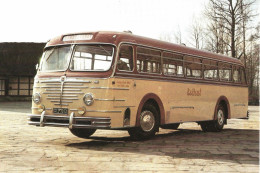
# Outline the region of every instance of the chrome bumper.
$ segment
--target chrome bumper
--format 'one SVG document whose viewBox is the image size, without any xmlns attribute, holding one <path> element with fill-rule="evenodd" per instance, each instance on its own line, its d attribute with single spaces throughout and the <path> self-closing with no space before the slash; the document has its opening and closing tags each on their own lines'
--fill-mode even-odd
<svg viewBox="0 0 260 173">
<path fill-rule="evenodd" d="M 74 128 L 84 128 L 103 129 L 110 129 L 111 127 L 111 120 L 110 118 L 102 117 L 74 117 L 74 112 L 71 113 L 70 116 L 49 115 L 45 115 L 45 111 L 43 111 L 41 115 L 31 115 L 33 114 L 28 115 L 28 124 L 30 125 L 34 125 L 42 127 L 46 126 L 63 127 L 67 127 L 71 129 Z"/>
</svg>

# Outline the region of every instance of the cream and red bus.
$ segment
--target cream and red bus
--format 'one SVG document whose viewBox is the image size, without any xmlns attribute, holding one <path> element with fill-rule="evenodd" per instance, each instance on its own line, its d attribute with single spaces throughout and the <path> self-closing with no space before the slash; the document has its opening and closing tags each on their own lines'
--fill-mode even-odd
<svg viewBox="0 0 260 173">
<path fill-rule="evenodd" d="M 46 45 L 34 82 L 32 102 L 32 112 L 29 116 L 28 125 L 45 126 L 68 127 L 72 134 L 82 138 L 88 138 L 98 129 L 127 129 L 131 137 L 144 139 L 152 137 L 160 128 L 177 129 L 180 123 L 191 122 L 197 122 L 201 127 L 203 131 L 221 131 L 229 118 L 246 118 L 248 105 L 248 90 L 245 77 L 244 65 L 238 59 L 157 40 L 122 32 L 86 32 L 61 35 L 50 40 Z"/>
</svg>

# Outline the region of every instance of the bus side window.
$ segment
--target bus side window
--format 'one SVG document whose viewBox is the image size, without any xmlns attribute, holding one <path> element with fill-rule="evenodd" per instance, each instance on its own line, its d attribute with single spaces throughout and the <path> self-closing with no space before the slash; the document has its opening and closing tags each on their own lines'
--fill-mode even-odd
<svg viewBox="0 0 260 173">
<path fill-rule="evenodd" d="M 240 67 L 241 77 L 242 84 L 247 84 L 245 76 L 245 72 L 244 68 Z"/>
<path fill-rule="evenodd" d="M 163 71 L 164 75 L 171 76 L 176 76 L 183 77 L 183 69 L 182 67 L 183 63 L 183 59 L 181 55 L 174 54 L 166 52 L 164 52 L 163 55 Z"/>
<path fill-rule="evenodd" d="M 117 65 L 117 69 L 121 71 L 133 71 L 133 47 L 131 46 L 125 45 L 123 45 L 120 47 L 119 58 Z"/>
<path fill-rule="evenodd" d="M 137 47 L 137 70 L 138 72 L 153 73 L 161 73 L 161 52 L 157 50 L 146 48 L 141 47 Z"/>
<path fill-rule="evenodd" d="M 217 63 L 216 61 L 208 60 L 204 59 L 206 60 L 203 60 L 204 77 L 204 79 L 217 80 L 218 80 L 218 77 L 217 73 L 218 69 Z"/>
<path fill-rule="evenodd" d="M 236 83 L 241 83 L 241 71 L 239 67 L 235 66 L 233 66 L 233 81 Z"/>
<path fill-rule="evenodd" d="M 202 78 L 202 63 L 201 59 L 189 56 L 185 56 L 184 58 L 184 62 L 185 66 L 184 64 L 186 71 L 185 69 L 186 75 L 187 77 L 198 78 Z"/>
<path fill-rule="evenodd" d="M 232 71 L 232 66 L 228 64 L 223 63 L 219 63 L 219 77 L 221 81 L 228 81 L 228 82 L 232 81 L 232 77 L 231 79 L 232 73 L 231 73 Z"/>
</svg>

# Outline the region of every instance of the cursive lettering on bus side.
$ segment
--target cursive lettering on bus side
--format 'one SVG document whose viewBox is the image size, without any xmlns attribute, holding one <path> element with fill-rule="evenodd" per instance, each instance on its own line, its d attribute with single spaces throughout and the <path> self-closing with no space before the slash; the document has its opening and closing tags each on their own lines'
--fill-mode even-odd
<svg viewBox="0 0 260 173">
<path fill-rule="evenodd" d="M 187 95 L 190 96 L 201 96 L 201 88 L 197 90 L 194 88 L 190 89 L 189 87 L 187 90 Z"/>
<path fill-rule="evenodd" d="M 130 81 L 117 81 L 116 84 L 117 82 L 117 87 L 124 87 L 129 88 L 130 84 Z"/>
</svg>

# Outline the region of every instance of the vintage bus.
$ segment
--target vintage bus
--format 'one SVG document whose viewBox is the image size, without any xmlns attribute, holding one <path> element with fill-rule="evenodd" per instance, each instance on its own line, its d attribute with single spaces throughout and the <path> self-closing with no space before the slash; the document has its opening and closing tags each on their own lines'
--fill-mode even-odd
<svg viewBox="0 0 260 173">
<path fill-rule="evenodd" d="M 139 36 L 124 32 L 106 32 L 93 32 L 65 34 L 52 39 L 47 43 L 35 76 L 32 100 L 32 113 L 28 118 L 28 125 L 45 126 L 68 127 L 72 134 L 82 138 L 88 138 L 98 129 L 127 129 L 132 138 L 146 139 L 152 137 L 160 128 L 177 129 L 181 122 L 197 122 L 201 127 L 203 131 L 221 131 L 229 118 L 247 118 L 248 92 L 244 67 L 240 60 L 222 55 L 144 37 Z"/>
</svg>

